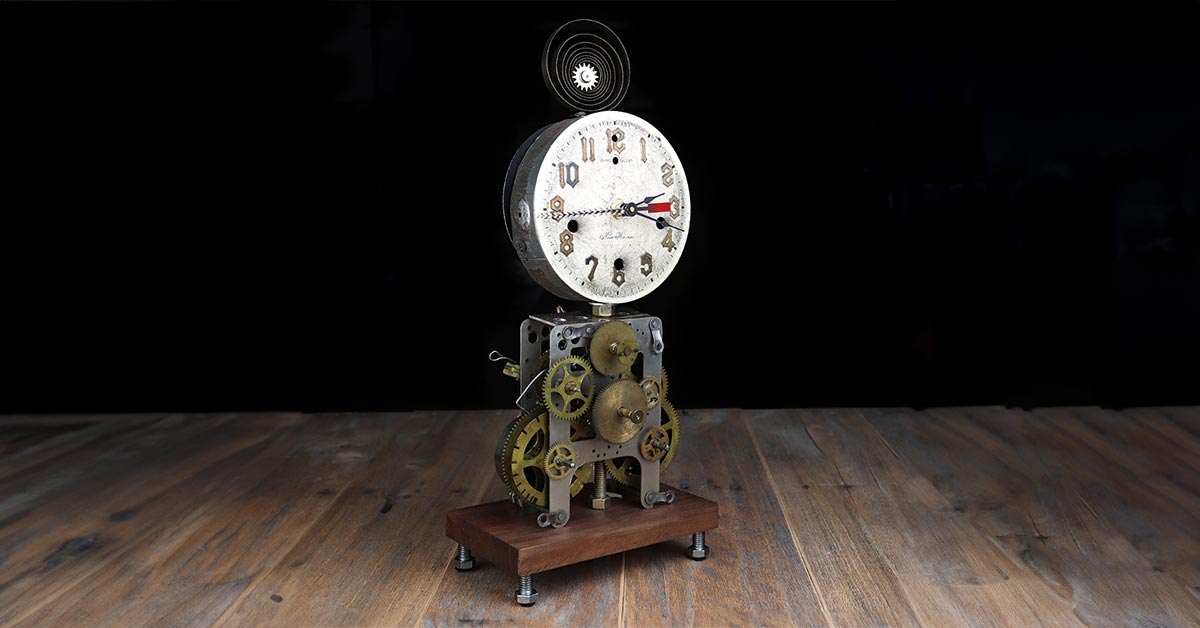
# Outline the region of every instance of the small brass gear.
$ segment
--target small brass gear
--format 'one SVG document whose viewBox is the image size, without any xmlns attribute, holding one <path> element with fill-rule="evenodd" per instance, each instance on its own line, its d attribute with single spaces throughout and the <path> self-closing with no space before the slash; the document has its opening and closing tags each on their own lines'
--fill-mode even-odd
<svg viewBox="0 0 1200 628">
<path fill-rule="evenodd" d="M 662 372 L 661 382 L 662 388 L 661 394 L 664 401 L 668 395 L 669 382 L 667 372 L 664 366 L 661 370 Z"/>
<path fill-rule="evenodd" d="M 645 433 L 640 444 L 639 450 L 643 458 L 649 461 L 657 461 L 662 459 L 669 451 L 669 437 L 666 431 L 661 427 L 655 427 Z"/>
<path fill-rule="evenodd" d="M 604 375 L 612 377 L 619 376 L 628 371 L 639 357 L 637 334 L 629 324 L 621 321 L 611 321 L 599 327 L 594 334 L 590 346 L 590 357 L 597 371 Z"/>
<path fill-rule="evenodd" d="M 543 401 L 550 412 L 557 418 L 575 422 L 581 419 L 590 407 L 595 393 L 595 379 L 593 370 L 586 360 L 575 356 L 570 356 L 555 363 L 546 374 L 542 386 Z"/>
<path fill-rule="evenodd" d="M 651 376 L 643 378 L 640 383 L 641 388 L 646 398 L 646 406 L 648 410 L 658 407 L 664 397 L 662 384 L 659 379 Z"/>
<path fill-rule="evenodd" d="M 519 503 L 545 508 L 548 504 L 550 479 L 544 467 L 547 452 L 550 415 L 544 408 L 537 408 L 534 412 L 523 414 L 508 427 L 504 439 L 503 450 L 497 463 L 502 469 L 499 474 Z M 577 495 L 592 478 L 592 465 L 583 465 L 576 469 L 572 479 L 570 492 L 572 496 Z M 571 441 L 592 438 L 588 426 L 572 426 Z"/>
<path fill-rule="evenodd" d="M 547 475 L 552 480 L 559 480 L 565 478 L 577 465 L 575 464 L 576 456 L 574 449 L 568 443 L 559 443 L 550 448 L 543 462 L 543 468 Z"/>
<path fill-rule="evenodd" d="M 680 434 L 680 426 L 676 410 L 668 401 L 663 400 L 661 409 L 662 415 L 662 429 L 667 433 L 669 449 L 660 462 L 660 472 L 665 471 L 673 460 L 678 450 Z M 629 456 L 605 461 L 605 465 L 609 472 L 617 483 L 628 488 L 640 489 L 640 464 L 636 457 Z"/>
</svg>

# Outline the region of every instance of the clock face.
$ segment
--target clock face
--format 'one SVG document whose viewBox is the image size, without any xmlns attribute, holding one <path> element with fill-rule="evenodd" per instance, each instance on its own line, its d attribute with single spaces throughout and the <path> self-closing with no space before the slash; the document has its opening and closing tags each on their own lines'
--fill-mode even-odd
<svg viewBox="0 0 1200 628">
<path fill-rule="evenodd" d="M 582 117 L 563 130 L 548 148 L 536 177 L 530 218 L 535 243 L 541 248 L 547 262 L 559 279 L 585 300 L 601 303 L 626 303 L 644 295 L 663 283 L 673 270 L 683 252 L 690 225 L 690 197 L 682 165 L 668 141 L 648 122 L 627 113 L 608 111 Z"/>
</svg>

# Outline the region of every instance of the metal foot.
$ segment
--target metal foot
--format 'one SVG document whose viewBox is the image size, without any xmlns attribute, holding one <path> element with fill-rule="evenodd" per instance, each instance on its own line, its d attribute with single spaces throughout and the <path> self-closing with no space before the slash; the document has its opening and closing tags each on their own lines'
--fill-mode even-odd
<svg viewBox="0 0 1200 628">
<path fill-rule="evenodd" d="M 707 558 L 710 549 L 705 544 L 705 532 L 697 532 L 692 535 L 692 545 L 688 548 L 687 555 L 694 560 L 701 561 Z"/>
<path fill-rule="evenodd" d="M 462 572 L 468 571 L 472 569 L 474 565 L 474 558 L 469 549 L 462 544 L 458 544 L 453 564 L 456 570 Z"/>
<path fill-rule="evenodd" d="M 532 587 L 532 575 L 519 576 L 519 586 L 515 593 L 516 602 L 522 606 L 529 607 L 536 603 L 538 596 L 538 592 Z"/>
</svg>

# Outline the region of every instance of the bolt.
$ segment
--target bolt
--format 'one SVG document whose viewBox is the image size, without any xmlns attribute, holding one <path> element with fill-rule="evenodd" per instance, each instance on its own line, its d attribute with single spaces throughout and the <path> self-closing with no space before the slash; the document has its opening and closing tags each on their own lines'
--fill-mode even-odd
<svg viewBox="0 0 1200 628">
<path fill-rule="evenodd" d="M 515 593 L 517 603 L 527 607 L 535 604 L 539 593 L 532 587 L 532 575 L 521 575 L 519 578 L 519 586 Z"/>
<path fill-rule="evenodd" d="M 572 469 L 576 467 L 576 463 L 563 457 L 558 456 L 555 461 L 556 466 L 561 467 L 572 468 Z"/>
<path fill-rule="evenodd" d="M 593 495 L 591 505 L 592 509 L 602 510 L 606 509 L 609 504 L 609 498 L 607 494 L 607 488 L 606 471 L 603 461 L 596 461 L 594 464 L 594 474 Z"/>
<path fill-rule="evenodd" d="M 474 558 L 468 548 L 464 545 L 458 543 L 456 555 L 453 563 L 456 570 L 462 572 L 468 571 L 472 569 L 474 565 Z"/>
<path fill-rule="evenodd" d="M 569 393 L 575 393 L 579 391 L 579 387 L 576 383 L 572 381 L 568 381 L 565 385 L 565 390 Z"/>
<path fill-rule="evenodd" d="M 621 406 L 618 410 L 619 416 L 629 419 L 632 422 L 636 424 L 641 424 L 644 420 L 644 413 L 642 410 L 638 409 L 631 410 Z"/>
<path fill-rule="evenodd" d="M 688 556 L 694 560 L 700 561 L 706 559 L 710 549 L 705 544 L 705 532 L 697 532 L 692 535 L 692 543 L 687 552 Z"/>
<path fill-rule="evenodd" d="M 564 329 L 563 333 L 563 337 L 569 340 L 575 336 L 575 332 L 573 328 L 569 328 Z"/>
</svg>

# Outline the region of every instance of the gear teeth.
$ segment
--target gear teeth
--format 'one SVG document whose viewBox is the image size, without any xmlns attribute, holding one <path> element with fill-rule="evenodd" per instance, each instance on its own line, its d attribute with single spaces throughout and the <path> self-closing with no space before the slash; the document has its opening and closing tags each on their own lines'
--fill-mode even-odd
<svg viewBox="0 0 1200 628">
<path fill-rule="evenodd" d="M 585 360 L 576 356 L 569 356 L 560 360 L 550 367 L 541 384 L 543 402 L 553 417 L 577 423 L 582 419 L 590 407 L 595 396 L 595 374 L 590 364 Z M 579 376 L 580 388 L 578 395 L 583 398 L 584 404 L 570 411 L 570 400 L 566 402 L 566 407 L 560 408 L 554 403 L 556 394 L 561 399 L 567 399 L 561 391 L 553 389 L 550 384 L 560 371 L 566 373 L 570 365 L 579 366 L 583 371 L 583 375 Z"/>
<path fill-rule="evenodd" d="M 638 480 L 640 476 L 640 464 L 636 457 L 621 457 L 621 458 L 605 460 L 605 465 L 615 481 L 621 486 L 636 490 L 641 489 Z M 673 460 L 678 449 L 681 435 L 681 430 L 677 411 L 672 404 L 664 399 L 662 403 L 661 426 L 670 432 L 670 449 L 667 454 L 660 462 L 660 472 L 665 471 Z"/>
</svg>

